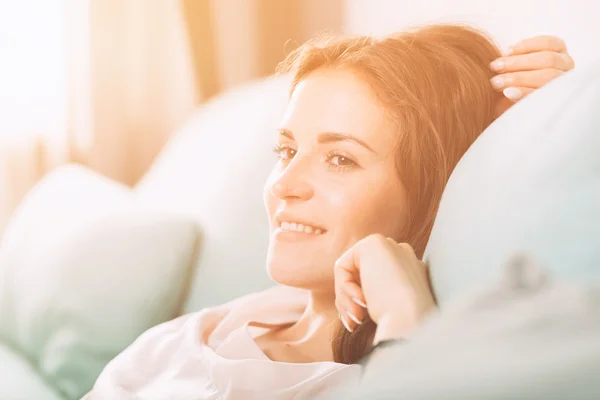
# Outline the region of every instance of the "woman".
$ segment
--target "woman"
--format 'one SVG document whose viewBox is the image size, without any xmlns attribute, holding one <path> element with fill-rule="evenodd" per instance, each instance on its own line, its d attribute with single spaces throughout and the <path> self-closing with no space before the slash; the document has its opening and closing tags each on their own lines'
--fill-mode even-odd
<svg viewBox="0 0 600 400">
<path fill-rule="evenodd" d="M 279 287 L 244 297 L 218 307 L 187 315 L 148 330 L 105 368 L 87 399 L 266 399 L 311 398 L 322 391 L 360 376 L 360 361 L 377 342 L 404 337 L 435 304 L 424 267 L 420 262 L 444 186 L 457 161 L 480 134 L 506 106 L 501 91 L 508 87 L 507 96 L 519 90 L 522 96 L 574 66 L 559 38 L 536 38 L 519 43 L 511 55 L 500 58 L 499 50 L 477 31 L 452 25 L 434 25 L 376 40 L 368 37 L 353 39 L 320 39 L 309 42 L 291 54 L 280 68 L 294 74 L 290 101 L 280 129 L 275 150 L 280 158 L 265 186 L 264 199 L 272 231 L 266 269 Z M 497 68 L 495 73 L 489 67 L 493 60 Z"/>
</svg>

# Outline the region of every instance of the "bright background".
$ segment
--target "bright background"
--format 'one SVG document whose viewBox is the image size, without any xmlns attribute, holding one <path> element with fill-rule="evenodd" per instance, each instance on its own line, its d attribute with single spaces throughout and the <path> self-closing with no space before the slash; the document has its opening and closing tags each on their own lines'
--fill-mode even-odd
<svg viewBox="0 0 600 400">
<path fill-rule="evenodd" d="M 526 37 L 541 34 L 558 35 L 565 40 L 578 66 L 600 58 L 600 3 L 593 0 L 508 0 L 501 2 L 472 0 L 170 0 L 0 0 L 0 235 L 7 220 L 26 192 L 48 171 L 66 162 L 78 162 L 122 183 L 133 186 L 143 175 L 166 142 L 200 105 L 227 89 L 270 74 L 287 51 L 321 30 L 332 30 L 355 34 L 384 34 L 410 25 L 441 20 L 473 23 L 489 32 L 502 47 Z"/>
</svg>

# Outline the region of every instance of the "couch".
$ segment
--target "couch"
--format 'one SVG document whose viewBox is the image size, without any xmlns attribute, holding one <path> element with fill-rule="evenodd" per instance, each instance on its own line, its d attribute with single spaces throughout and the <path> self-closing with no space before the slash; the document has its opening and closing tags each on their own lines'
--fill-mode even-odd
<svg viewBox="0 0 600 400">
<path fill-rule="evenodd" d="M 28 195 L 11 220 L 0 246 L 0 400 L 76 400 L 88 391 L 105 364 L 145 330 L 161 322 L 273 285 L 264 268 L 269 231 L 262 203 L 262 186 L 276 158 L 271 151 L 278 123 L 286 106 L 290 77 L 285 75 L 252 82 L 223 94 L 201 107 L 185 126 L 170 141 L 135 188 L 125 187 L 79 165 L 62 166 L 45 177 Z M 513 107 L 484 133 L 455 169 L 445 193 L 426 254 L 441 312 L 463 293 L 493 280 L 512 252 L 527 251 L 560 277 L 595 283 L 600 276 L 600 161 L 600 108 L 600 80 L 596 67 L 573 71 Z"/>
</svg>

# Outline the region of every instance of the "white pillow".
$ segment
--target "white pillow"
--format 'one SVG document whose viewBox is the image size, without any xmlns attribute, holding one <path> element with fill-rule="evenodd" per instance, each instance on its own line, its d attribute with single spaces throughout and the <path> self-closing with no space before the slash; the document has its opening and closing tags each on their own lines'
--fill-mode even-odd
<svg viewBox="0 0 600 400">
<path fill-rule="evenodd" d="M 497 277 L 501 267 L 514 253 L 526 253 L 532 255 L 556 274 L 589 282 L 600 279 L 600 64 L 590 67 L 577 67 L 522 100 L 489 126 L 464 155 L 454 170 L 445 189 L 425 253 L 438 303 L 442 307 L 453 297 L 472 287 L 476 287 Z"/>
<path fill-rule="evenodd" d="M 179 314 L 191 268 L 197 237 L 196 223 L 191 220 L 158 213 L 146 213 L 138 210 L 131 190 L 83 167 L 69 166 L 58 169 L 45 177 L 27 196 L 9 223 L 0 247 L 0 337 L 17 348 L 35 363 L 38 369 L 70 398 L 79 398 L 89 389 L 104 366 L 144 331 L 157 324 L 175 317 Z"/>
</svg>

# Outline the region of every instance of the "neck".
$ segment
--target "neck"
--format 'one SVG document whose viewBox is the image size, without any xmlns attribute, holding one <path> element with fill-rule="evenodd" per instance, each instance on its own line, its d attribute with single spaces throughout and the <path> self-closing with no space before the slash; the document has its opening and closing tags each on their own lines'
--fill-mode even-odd
<svg viewBox="0 0 600 400">
<path fill-rule="evenodd" d="M 331 343 L 334 331 L 337 327 L 337 323 L 338 318 L 335 306 L 335 295 L 331 293 L 311 291 L 308 304 L 302 316 L 296 323 L 285 330 L 284 337 L 286 342 L 291 346 L 304 349 L 304 351 L 317 361 L 331 361 L 333 358 Z"/>
</svg>

